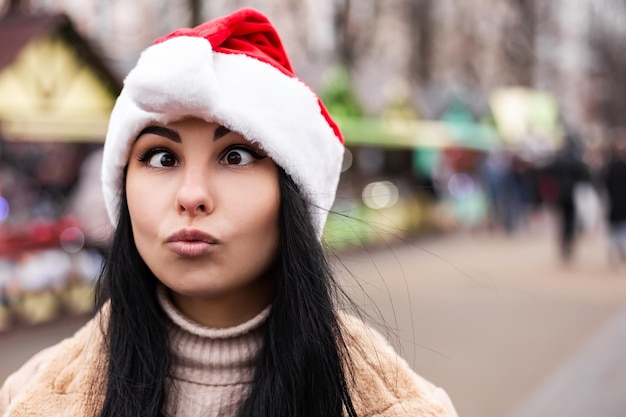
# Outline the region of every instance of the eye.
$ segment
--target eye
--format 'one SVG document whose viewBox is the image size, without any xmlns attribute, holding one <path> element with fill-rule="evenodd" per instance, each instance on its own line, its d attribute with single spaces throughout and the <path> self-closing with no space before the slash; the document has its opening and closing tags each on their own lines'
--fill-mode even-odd
<svg viewBox="0 0 626 417">
<path fill-rule="evenodd" d="M 247 165 L 257 160 L 264 158 L 265 157 L 260 155 L 251 149 L 246 148 L 242 147 L 236 147 L 228 150 L 224 155 L 220 161 L 220 163 L 227 165 Z"/>
<path fill-rule="evenodd" d="M 139 161 L 147 163 L 150 167 L 159 168 L 172 167 L 178 165 L 178 161 L 175 155 L 171 151 L 164 149 L 155 148 L 147 151 L 147 152 L 140 156 Z"/>
</svg>

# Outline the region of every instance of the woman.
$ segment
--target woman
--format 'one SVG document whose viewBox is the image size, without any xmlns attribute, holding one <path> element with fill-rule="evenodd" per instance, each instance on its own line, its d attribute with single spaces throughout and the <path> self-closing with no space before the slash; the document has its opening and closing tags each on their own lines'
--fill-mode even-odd
<svg viewBox="0 0 626 417">
<path fill-rule="evenodd" d="M 413 373 L 380 336 L 355 318 L 337 312 L 335 304 L 337 289 L 319 241 L 338 181 L 343 150 L 341 133 L 315 94 L 295 76 L 276 32 L 266 17 L 249 8 L 190 29 L 182 29 L 156 41 L 142 56 L 127 78 L 112 113 L 103 156 L 103 188 L 108 211 L 116 228 L 112 247 L 97 288 L 99 314 L 73 337 L 35 356 L 4 384 L 0 409 L 8 416 L 343 416 L 456 416 L 446 393 Z"/>
</svg>

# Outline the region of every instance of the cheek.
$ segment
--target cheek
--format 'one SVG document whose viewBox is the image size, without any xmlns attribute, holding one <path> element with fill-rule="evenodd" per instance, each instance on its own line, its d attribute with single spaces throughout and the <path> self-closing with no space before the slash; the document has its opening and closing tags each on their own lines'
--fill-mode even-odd
<svg viewBox="0 0 626 417">
<path fill-rule="evenodd" d="M 157 207 L 159 206 L 158 195 L 151 191 L 154 188 L 142 180 L 141 176 L 135 175 L 129 169 L 126 185 L 126 191 L 128 208 L 131 220 L 131 224 L 136 243 L 139 247 L 142 236 L 156 231 L 155 216 L 158 218 L 158 211 Z"/>
<path fill-rule="evenodd" d="M 141 218 L 140 213 L 144 212 L 142 202 L 145 202 L 146 200 L 144 193 L 145 188 L 139 187 L 134 176 L 129 173 L 127 178 L 126 187 L 126 193 L 128 208 L 130 215 L 131 219 L 134 223 L 137 219 Z"/>
<path fill-rule="evenodd" d="M 262 179 L 257 177 L 255 182 L 251 185 L 234 187 L 229 187 L 228 192 L 232 197 L 231 211 L 234 215 L 235 225 L 240 228 L 239 233 L 255 237 L 255 241 L 260 239 L 265 241 L 269 238 L 278 239 L 279 229 L 280 195 L 278 183 L 278 179 L 268 175 L 267 178 Z"/>
<path fill-rule="evenodd" d="M 275 260 L 278 254 L 280 235 L 279 217 L 280 203 L 280 199 L 278 191 L 274 192 L 267 191 L 263 196 L 259 196 L 254 205 L 249 205 L 248 217 L 255 220 L 250 222 L 248 229 L 249 233 L 248 243 L 245 250 L 246 257 L 252 261 L 256 268 L 264 271 L 268 269 Z"/>
<path fill-rule="evenodd" d="M 266 234 L 270 233 L 273 234 L 278 232 L 278 225 L 280 201 L 279 196 L 272 196 L 265 194 L 267 195 L 259 195 L 249 204 L 243 205 L 241 209 L 245 211 L 240 218 L 247 218 L 248 227 Z"/>
<path fill-rule="evenodd" d="M 270 229 L 277 229 L 280 207 L 280 195 L 276 186 L 275 188 L 267 189 L 260 195 L 255 205 L 255 209 L 259 214 L 258 219 L 259 223 Z"/>
<path fill-rule="evenodd" d="M 276 258 L 279 246 L 280 232 L 279 216 L 280 212 L 280 193 L 277 185 L 274 190 L 268 190 L 257 207 L 258 211 L 262 214 L 258 218 L 261 231 L 257 236 L 257 247 L 262 246 L 266 248 L 265 254 L 266 258 L 266 263 L 270 263 Z"/>
</svg>

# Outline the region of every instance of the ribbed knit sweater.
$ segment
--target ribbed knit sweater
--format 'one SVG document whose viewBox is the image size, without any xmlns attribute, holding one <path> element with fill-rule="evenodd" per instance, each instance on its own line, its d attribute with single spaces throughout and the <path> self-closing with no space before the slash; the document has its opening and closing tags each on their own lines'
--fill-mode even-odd
<svg viewBox="0 0 626 417">
<path fill-rule="evenodd" d="M 254 366 L 262 344 L 262 328 L 269 314 L 270 306 L 252 319 L 235 327 L 220 329 L 206 327 L 191 321 L 175 308 L 163 288 L 158 291 L 159 302 L 170 320 L 168 326 L 171 348 L 171 357 L 170 376 L 167 380 L 168 394 L 165 411 L 168 417 L 228 417 L 235 416 L 239 406 L 247 394 L 254 374 Z"/>
</svg>

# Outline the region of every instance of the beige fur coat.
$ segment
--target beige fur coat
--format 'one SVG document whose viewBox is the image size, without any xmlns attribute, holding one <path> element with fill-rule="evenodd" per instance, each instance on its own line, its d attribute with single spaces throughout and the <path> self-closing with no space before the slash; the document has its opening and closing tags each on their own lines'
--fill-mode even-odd
<svg viewBox="0 0 626 417">
<path fill-rule="evenodd" d="M 0 392 L 0 416 L 9 417 L 80 417 L 93 415 L 86 410 L 86 404 L 91 404 L 96 410 L 103 400 L 103 394 L 97 387 L 101 386 L 103 376 L 102 361 L 103 353 L 100 323 L 97 317 L 89 322 L 73 336 L 37 354 L 6 381 Z M 359 319 L 344 315 L 343 321 L 346 331 L 346 341 L 351 352 L 354 382 L 351 388 L 354 405 L 359 417 L 457 417 L 456 411 L 444 390 L 436 387 L 412 371 L 404 360 L 399 357 L 379 333 L 363 324 Z"/>
</svg>

